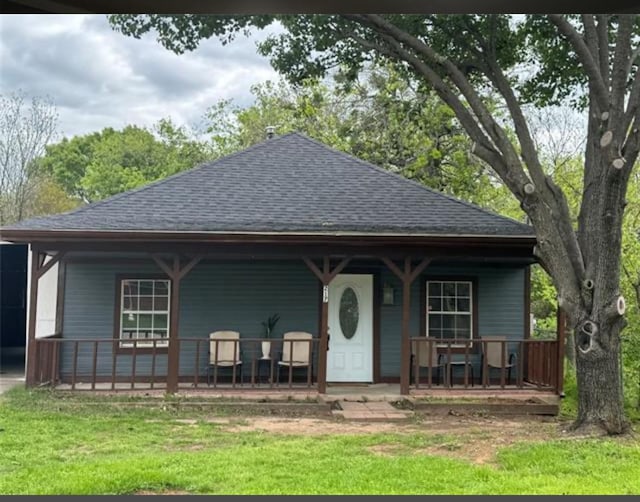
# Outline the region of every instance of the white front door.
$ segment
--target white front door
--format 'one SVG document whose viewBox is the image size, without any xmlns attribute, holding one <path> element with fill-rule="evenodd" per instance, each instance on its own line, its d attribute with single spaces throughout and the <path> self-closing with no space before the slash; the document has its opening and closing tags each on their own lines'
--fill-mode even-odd
<svg viewBox="0 0 640 502">
<path fill-rule="evenodd" d="M 338 274 L 329 285 L 329 349 L 327 355 L 327 382 L 372 382 L 373 376 L 372 356 L 373 352 L 373 276 L 366 274 Z"/>
</svg>

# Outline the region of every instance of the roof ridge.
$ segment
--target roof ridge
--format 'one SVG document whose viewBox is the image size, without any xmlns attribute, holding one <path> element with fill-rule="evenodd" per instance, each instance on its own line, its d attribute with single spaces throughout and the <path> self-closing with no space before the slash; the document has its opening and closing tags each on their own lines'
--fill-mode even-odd
<svg viewBox="0 0 640 502">
<path fill-rule="evenodd" d="M 486 214 L 506 220 L 511 223 L 513 223 L 531 228 L 531 226 L 507 216 L 494 212 L 450 195 L 446 194 L 428 186 L 394 172 L 389 171 L 381 167 L 366 161 L 346 152 L 337 149 L 321 142 L 298 131 L 295 131 L 287 134 L 294 134 L 317 145 L 333 151 L 341 155 L 358 162 L 371 169 L 412 184 L 419 188 L 427 191 L 435 195 L 440 196 L 449 200 L 471 208 Z"/>
<path fill-rule="evenodd" d="M 81 213 L 86 210 L 93 209 L 97 207 L 141 192 L 145 190 L 164 183 L 179 177 L 214 165 L 243 153 L 253 150 L 265 145 L 267 141 L 272 142 L 294 133 L 287 133 L 287 134 L 262 141 L 254 144 L 246 148 L 215 159 L 203 162 L 189 169 L 175 173 L 169 176 L 155 180 L 147 184 L 119 193 L 98 201 L 64 212 L 29 219 L 19 223 L 24 223 L 33 219 L 44 220 L 50 217 L 56 217 L 66 215 Z"/>
</svg>

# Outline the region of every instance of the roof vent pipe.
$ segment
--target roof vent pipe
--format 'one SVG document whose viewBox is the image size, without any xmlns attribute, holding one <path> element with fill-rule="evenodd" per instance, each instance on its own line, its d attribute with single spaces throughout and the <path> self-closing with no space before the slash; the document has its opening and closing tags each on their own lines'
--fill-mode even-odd
<svg viewBox="0 0 640 502">
<path fill-rule="evenodd" d="M 267 139 L 270 139 L 274 137 L 275 133 L 275 126 L 267 126 L 266 129 L 266 135 Z"/>
</svg>

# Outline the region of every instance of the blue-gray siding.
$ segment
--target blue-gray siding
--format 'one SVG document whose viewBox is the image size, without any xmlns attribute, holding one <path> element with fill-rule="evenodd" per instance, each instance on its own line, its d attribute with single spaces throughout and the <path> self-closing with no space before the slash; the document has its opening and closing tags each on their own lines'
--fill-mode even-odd
<svg viewBox="0 0 640 502">
<path fill-rule="evenodd" d="M 425 271 L 425 276 L 475 278 L 477 282 L 478 296 L 478 326 L 479 336 L 502 336 L 515 339 L 522 338 L 524 333 L 524 294 L 525 268 L 507 267 L 461 266 L 450 267 L 432 266 Z M 384 267 L 381 271 L 381 284 L 388 283 L 394 285 L 396 302 L 393 306 L 381 305 L 381 377 L 398 376 L 400 365 L 400 342 L 402 307 L 401 303 L 402 291 L 402 283 Z M 412 283 L 410 329 L 413 336 L 420 336 L 421 316 L 421 290 L 423 277 Z M 472 357 L 475 363 L 479 372 L 479 358 Z"/>
<path fill-rule="evenodd" d="M 179 331 L 181 338 L 206 338 L 211 331 L 225 329 L 239 331 L 243 337 L 257 338 L 262 336 L 261 321 L 276 312 L 282 315 L 276 329 L 276 338 L 286 331 L 301 330 L 317 335 L 319 310 L 319 287 L 316 279 L 302 262 L 297 261 L 269 261 L 204 263 L 194 268 L 181 284 Z M 113 264 L 68 263 L 66 280 L 63 335 L 65 339 L 92 338 L 109 339 L 113 334 L 116 274 L 126 274 L 134 278 L 138 274 L 158 273 L 157 267 L 151 263 L 147 265 L 126 266 Z M 426 275 L 475 277 L 478 285 L 478 327 L 480 336 L 504 336 L 521 339 L 524 332 L 524 268 L 510 267 L 463 266 L 448 267 L 434 266 L 427 269 Z M 382 265 L 380 270 L 380 286 L 388 282 L 396 289 L 395 305 L 382 305 L 380 313 L 381 377 L 398 377 L 400 367 L 401 299 L 402 289 L 400 281 Z M 411 322 L 412 335 L 419 335 L 421 322 L 420 290 L 423 279 L 418 279 L 412 287 Z M 99 349 L 97 375 L 105 377 L 112 374 L 111 346 L 105 345 Z M 194 345 L 181 349 L 180 375 L 192 376 L 195 363 L 195 349 Z M 92 364 L 92 344 L 81 344 L 78 360 L 78 373 L 89 374 Z M 117 375 L 131 374 L 132 360 L 130 355 L 119 354 L 117 360 Z M 150 356 L 138 355 L 136 361 L 136 375 L 150 375 Z M 72 352 L 68 349 L 63 351 L 61 372 L 68 375 L 72 367 Z M 203 342 L 198 364 L 200 375 L 206 371 L 207 344 Z M 156 375 L 166 375 L 166 354 L 157 358 Z M 251 354 L 245 354 L 245 362 L 250 363 Z"/>
</svg>

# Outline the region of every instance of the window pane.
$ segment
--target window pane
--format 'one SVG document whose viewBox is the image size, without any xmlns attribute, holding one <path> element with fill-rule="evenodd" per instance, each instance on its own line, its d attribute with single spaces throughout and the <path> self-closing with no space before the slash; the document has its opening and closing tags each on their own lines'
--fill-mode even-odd
<svg viewBox="0 0 640 502">
<path fill-rule="evenodd" d="M 456 294 L 456 283 L 448 282 L 443 284 L 443 296 L 449 296 L 454 297 Z"/>
<path fill-rule="evenodd" d="M 157 296 L 168 295 L 168 281 L 160 280 L 156 280 L 158 281 L 154 281 L 154 294 Z"/>
<path fill-rule="evenodd" d="M 167 331 L 165 330 L 160 330 L 156 328 L 155 327 L 152 336 L 154 338 L 163 338 L 167 337 Z"/>
<path fill-rule="evenodd" d="M 469 331 L 465 330 L 456 330 L 456 338 L 462 339 L 466 339 L 471 338 L 471 335 Z"/>
<path fill-rule="evenodd" d="M 455 327 L 455 317 L 457 316 L 451 315 L 443 315 L 443 328 L 448 329 L 454 329 Z"/>
<path fill-rule="evenodd" d="M 451 297 L 444 297 L 442 301 L 442 311 L 447 312 L 455 312 L 456 303 L 455 298 Z"/>
<path fill-rule="evenodd" d="M 123 330 L 121 336 L 122 339 L 130 339 L 135 338 L 137 332 L 134 328 L 134 330 Z"/>
<path fill-rule="evenodd" d="M 154 281 L 140 281 L 139 290 L 139 294 L 142 295 L 152 295 L 153 293 L 153 285 Z"/>
<path fill-rule="evenodd" d="M 440 282 L 428 282 L 428 293 L 429 297 L 438 297 L 442 295 L 442 283 Z"/>
<path fill-rule="evenodd" d="M 152 315 L 148 314 L 140 314 L 139 319 L 140 320 L 139 325 L 140 329 L 150 329 L 152 326 Z"/>
<path fill-rule="evenodd" d="M 122 316 L 122 320 L 121 324 L 123 329 L 129 330 L 133 329 L 135 330 L 137 326 L 137 319 L 138 315 L 136 314 L 123 314 Z"/>
<path fill-rule="evenodd" d="M 433 314 L 429 315 L 429 325 L 430 329 L 433 328 L 440 329 L 442 326 L 442 315 L 434 314 L 436 315 Z"/>
<path fill-rule="evenodd" d="M 460 312 L 470 312 L 470 299 L 464 298 L 459 298 L 457 301 L 457 311 Z"/>
<path fill-rule="evenodd" d="M 442 299 L 440 298 L 430 298 L 429 301 L 429 310 L 432 311 L 438 312 L 442 310 Z"/>
<path fill-rule="evenodd" d="M 455 315 L 456 321 L 456 328 L 464 330 L 469 331 L 471 326 L 471 317 L 468 315 L 457 315 L 456 317 Z"/>
<path fill-rule="evenodd" d="M 440 338 L 441 336 L 441 330 L 440 328 L 436 328 L 432 326 L 429 327 L 429 332 L 428 336 L 431 337 Z"/>
<path fill-rule="evenodd" d="M 470 297 L 470 284 L 468 283 L 460 282 L 458 283 L 457 284 L 457 296 L 460 297 Z"/>
<path fill-rule="evenodd" d="M 167 311 L 168 309 L 168 298 L 166 297 L 155 297 L 154 300 L 154 310 L 159 311 Z"/>
<path fill-rule="evenodd" d="M 345 339 L 350 340 L 355 334 L 357 330 L 359 319 L 359 305 L 357 296 L 355 292 L 351 287 L 347 287 L 343 292 L 340 300 L 339 317 L 340 328 Z"/>
<path fill-rule="evenodd" d="M 123 283 L 123 289 L 124 295 L 137 295 L 138 291 L 138 281 L 132 280 L 124 280 Z"/>
<path fill-rule="evenodd" d="M 153 310 L 153 297 L 150 296 L 146 297 L 142 297 L 141 295 L 139 302 L 139 310 L 144 311 L 149 311 Z"/>
<path fill-rule="evenodd" d="M 455 330 L 453 329 L 443 329 L 442 332 L 442 338 L 445 339 L 454 339 L 455 337 Z"/>
<path fill-rule="evenodd" d="M 154 330 L 159 329 L 166 329 L 167 327 L 167 315 L 165 314 L 155 314 L 153 317 L 153 326 Z"/>
<path fill-rule="evenodd" d="M 131 310 L 135 311 L 138 310 L 138 297 L 132 296 L 134 297 L 130 296 L 128 297 L 124 297 L 124 299 L 123 304 L 124 302 L 123 309 L 126 310 Z"/>
</svg>

